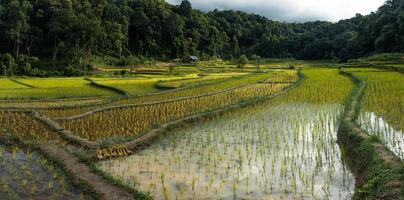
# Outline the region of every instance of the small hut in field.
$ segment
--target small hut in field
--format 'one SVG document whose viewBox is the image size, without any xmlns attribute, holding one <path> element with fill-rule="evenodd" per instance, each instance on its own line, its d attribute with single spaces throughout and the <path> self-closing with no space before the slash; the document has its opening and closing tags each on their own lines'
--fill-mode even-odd
<svg viewBox="0 0 404 200">
<path fill-rule="evenodd" d="M 193 64 L 195 63 L 200 59 L 196 56 L 188 56 L 186 60 L 188 61 L 186 62 Z"/>
</svg>

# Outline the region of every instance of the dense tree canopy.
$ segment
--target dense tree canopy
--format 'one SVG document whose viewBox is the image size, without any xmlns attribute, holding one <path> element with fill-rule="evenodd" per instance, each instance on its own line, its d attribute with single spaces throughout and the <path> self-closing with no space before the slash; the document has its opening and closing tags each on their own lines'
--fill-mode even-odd
<svg viewBox="0 0 404 200">
<path fill-rule="evenodd" d="M 106 62 L 118 62 L 126 57 L 168 59 L 184 57 L 190 55 L 196 55 L 204 59 L 219 57 L 224 58 L 238 58 L 244 54 L 249 56 L 255 54 L 264 57 L 292 57 L 304 59 L 314 59 L 337 58 L 344 60 L 377 52 L 404 52 L 404 0 L 389 0 L 376 12 L 366 16 L 358 15 L 352 18 L 334 23 L 317 21 L 300 24 L 276 22 L 260 16 L 236 11 L 214 11 L 207 13 L 192 9 L 191 2 L 185 0 L 178 6 L 171 5 L 162 0 L 47 0 L 0 0 L 0 48 L 2 73 L 13 71 L 6 64 L 11 62 L 10 54 L 15 61 L 28 62 L 29 58 L 19 59 L 20 55 L 39 58 L 40 64 L 34 64 L 34 68 L 58 71 L 62 70 L 85 71 L 89 69 L 88 64 L 97 58 L 108 58 Z"/>
</svg>

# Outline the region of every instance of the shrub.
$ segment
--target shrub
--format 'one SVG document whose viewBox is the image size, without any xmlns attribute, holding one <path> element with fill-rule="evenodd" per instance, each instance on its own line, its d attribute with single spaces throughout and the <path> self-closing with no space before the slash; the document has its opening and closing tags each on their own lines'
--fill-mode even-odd
<svg viewBox="0 0 404 200">
<path fill-rule="evenodd" d="M 3 55 L 0 54 L 0 74 L 5 75 L 10 75 L 10 72 L 12 75 L 14 64 L 15 66 L 15 61 L 12 55 L 8 53 L 7 53 Z"/>
</svg>

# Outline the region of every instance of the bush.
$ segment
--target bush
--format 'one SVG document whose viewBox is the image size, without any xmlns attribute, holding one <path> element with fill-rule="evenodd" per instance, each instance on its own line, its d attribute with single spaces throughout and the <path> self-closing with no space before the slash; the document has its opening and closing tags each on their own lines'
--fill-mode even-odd
<svg viewBox="0 0 404 200">
<path fill-rule="evenodd" d="M 248 59 L 245 55 L 241 55 L 238 61 L 238 68 L 240 68 L 244 70 L 245 65 L 247 65 L 249 60 Z"/>
<path fill-rule="evenodd" d="M 1 55 L 0 56 L 0 74 L 5 75 L 13 75 L 13 68 L 15 64 L 15 61 L 12 55 L 8 53 L 5 54 Z"/>
</svg>

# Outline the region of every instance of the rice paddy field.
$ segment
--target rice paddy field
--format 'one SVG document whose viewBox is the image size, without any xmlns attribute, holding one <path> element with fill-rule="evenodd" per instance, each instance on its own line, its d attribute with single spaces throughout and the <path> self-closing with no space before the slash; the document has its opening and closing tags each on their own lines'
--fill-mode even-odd
<svg viewBox="0 0 404 200">
<path fill-rule="evenodd" d="M 161 82 L 158 84 L 160 88 L 161 87 L 171 89 L 193 86 L 201 84 L 205 84 L 216 81 L 217 80 L 221 80 L 232 77 L 237 77 L 243 75 L 248 75 L 248 73 L 219 73 L 217 74 L 210 74 L 203 76 L 199 78 L 193 78 L 180 80 L 166 81 Z"/>
<path fill-rule="evenodd" d="M 261 59 L 259 72 L 254 59 L 244 69 L 238 68 L 236 61 L 213 60 L 200 62 L 194 65 L 176 64 L 172 73 L 168 72 L 170 63 L 159 63 L 154 66 L 124 67 L 101 67 L 95 75 L 87 77 L 55 78 L 0 77 L 0 199 L 249 199 L 358 199 L 356 195 L 370 189 L 385 194 L 378 186 L 384 183 L 376 179 L 364 179 L 358 175 L 358 168 L 347 161 L 355 152 L 347 151 L 339 140 L 348 111 L 349 100 L 359 91 L 364 98 L 355 104 L 359 117 L 351 120 L 365 133 L 365 140 L 387 148 L 391 160 L 398 159 L 400 163 L 404 157 L 404 77 L 396 68 L 370 67 L 358 63 L 368 62 L 381 63 L 378 57 L 350 62 L 340 66 L 331 61 L 302 61 L 291 59 Z M 359 82 L 366 86 L 362 92 Z M 392 196 L 387 199 L 399 199 Z"/>
<path fill-rule="evenodd" d="M 151 104 L 143 106 L 136 106 L 124 108 L 119 108 L 98 112 L 87 117 L 65 121 L 61 125 L 67 129 L 72 131 L 82 137 L 92 140 L 100 138 L 104 138 L 120 136 L 135 136 L 154 126 L 202 112 L 219 108 L 234 104 L 246 99 L 257 97 L 261 95 L 270 95 L 280 91 L 290 84 L 274 84 L 272 85 L 258 84 L 248 86 L 227 91 L 222 93 L 179 100 L 163 103 Z"/>
<path fill-rule="evenodd" d="M 115 78 L 96 78 L 91 80 L 93 80 L 97 83 L 103 85 L 111 86 L 126 92 L 128 94 L 132 96 L 138 96 L 161 91 L 159 88 L 155 87 L 156 82 L 161 81 L 166 81 L 182 79 L 195 79 L 199 77 L 195 74 L 189 74 L 191 75 L 184 76 L 162 77 L 149 77 L 129 79 Z"/>
<path fill-rule="evenodd" d="M 367 82 L 367 88 L 365 92 L 364 103 L 359 119 L 359 122 L 364 129 L 368 130 L 368 132 L 379 137 L 386 145 L 393 152 L 402 159 L 404 159 L 404 89 L 403 85 L 404 81 L 404 75 L 396 72 L 391 72 L 381 71 L 379 72 L 355 72 L 354 75 Z"/>
<path fill-rule="evenodd" d="M 54 99 L 73 98 L 96 97 L 105 97 L 117 95 L 114 92 L 97 88 L 91 85 L 89 81 L 87 81 L 82 78 L 62 78 L 40 79 L 37 78 L 15 79 L 12 80 L 7 78 L 1 78 L 0 81 L 0 99 L 11 99 L 15 100 L 26 99 Z"/>
<path fill-rule="evenodd" d="M 10 148 L 6 148 L 0 145 L 0 194 L 3 199 L 91 199 L 84 196 L 82 188 L 72 187 L 67 178 L 56 168 L 44 158 L 32 151 L 20 149 L 17 145 Z"/>
<path fill-rule="evenodd" d="M 338 72 L 334 70 L 307 70 L 306 74 L 307 80 L 298 88 L 283 96 L 258 105 L 222 115 L 210 117 L 200 122 L 176 129 L 169 132 L 150 147 L 133 156 L 124 159 L 104 161 L 99 163 L 99 168 L 119 178 L 129 185 L 140 188 L 146 192 L 151 192 L 156 199 L 208 199 L 212 198 L 227 199 L 240 198 L 265 199 L 348 199 L 352 194 L 355 182 L 352 175 L 342 161 L 341 153 L 336 142 L 336 136 L 339 118 L 344 98 L 352 87 L 352 83 L 347 78 L 335 76 Z M 318 99 L 309 98 L 314 93 L 322 97 Z M 334 88 L 334 82 L 341 83 L 340 87 Z M 334 93 L 321 93 L 334 89 Z M 323 89 L 316 87 L 320 83 Z"/>
<path fill-rule="evenodd" d="M 15 89 L 28 88 L 28 86 L 24 85 L 18 83 L 13 81 L 14 80 L 4 78 L 0 78 L 0 89 L 3 90 L 7 90 L 5 89 L 11 90 Z"/>
<path fill-rule="evenodd" d="M 259 81 L 266 80 L 269 78 L 274 78 L 279 72 L 270 72 L 268 73 L 262 73 L 250 75 L 245 75 L 238 77 L 230 77 L 226 79 L 222 80 L 216 80 L 207 84 L 202 84 L 194 86 L 186 87 L 181 88 L 177 90 L 166 91 L 154 93 L 138 97 L 132 98 L 117 99 L 110 104 L 114 106 L 131 105 L 135 105 L 147 103 L 149 104 L 158 102 L 174 100 L 184 98 L 197 97 L 203 95 L 207 95 L 229 90 L 234 89 L 238 87 L 258 83 Z M 60 118 L 72 116 L 82 114 L 98 108 L 99 106 L 93 107 L 67 108 L 55 109 L 50 109 L 42 112 L 48 116 L 56 118 Z M 286 71 L 281 73 L 296 73 L 296 69 L 292 72 L 288 72 Z"/>
</svg>

